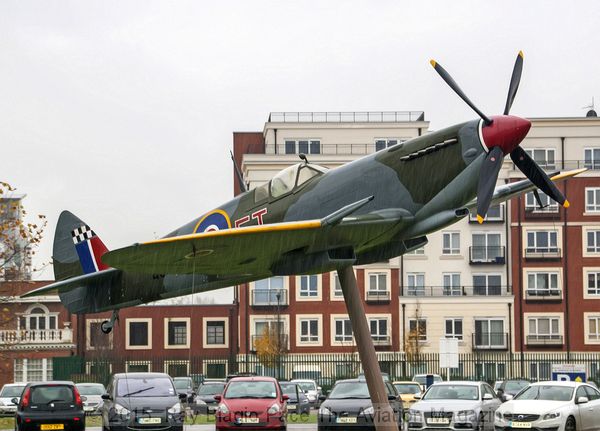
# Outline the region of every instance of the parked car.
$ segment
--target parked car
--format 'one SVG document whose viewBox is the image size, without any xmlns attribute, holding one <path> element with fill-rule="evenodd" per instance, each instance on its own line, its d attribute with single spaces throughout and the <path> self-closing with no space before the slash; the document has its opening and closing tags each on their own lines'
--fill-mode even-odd
<svg viewBox="0 0 600 431">
<path fill-rule="evenodd" d="M 445 429 L 474 429 L 478 430 L 491 429 L 495 410 L 500 406 L 501 402 L 490 385 L 484 382 L 462 381 L 439 382 L 429 387 L 421 399 L 410 408 L 408 416 L 408 430 L 420 430 L 426 427 L 441 427 Z"/>
<path fill-rule="evenodd" d="M 86 399 L 83 403 L 84 413 L 91 415 L 100 415 L 100 408 L 103 403 L 102 396 L 106 391 L 104 385 L 96 383 L 77 383 L 76 386 L 80 394 L 81 395 L 86 397 Z"/>
<path fill-rule="evenodd" d="M 293 383 L 297 383 L 302 391 L 305 393 L 312 407 L 313 406 L 318 406 L 319 402 L 319 398 L 322 394 L 322 387 L 318 386 L 315 380 L 307 379 L 294 379 L 290 381 Z"/>
<path fill-rule="evenodd" d="M 24 388 L 25 388 L 26 384 L 24 383 L 13 383 L 11 384 L 5 384 L 0 391 L 0 415 L 14 415 L 17 409 L 17 406 Z M 17 403 L 14 403 L 12 400 L 16 397 Z"/>
<path fill-rule="evenodd" d="M 321 396 L 322 402 L 318 414 L 317 422 L 319 431 L 338 430 L 343 430 L 350 428 L 370 429 L 375 430 L 373 419 L 374 412 L 366 381 L 361 379 L 338 380 L 327 397 Z M 402 402 L 394 386 L 389 382 L 384 382 L 390 403 L 395 414 L 399 429 L 402 429 L 403 415 Z"/>
<path fill-rule="evenodd" d="M 216 410 L 218 403 L 216 399 L 215 400 L 215 395 L 222 395 L 225 385 L 225 381 L 211 381 L 207 380 L 198 387 L 196 401 L 202 400 L 207 406 L 207 412 L 212 413 Z"/>
<path fill-rule="evenodd" d="M 410 381 L 396 381 L 392 383 L 400 396 L 405 410 L 409 409 L 411 405 L 417 401 L 417 398 L 414 397 L 422 395 L 422 390 L 420 385 L 418 382 Z"/>
<path fill-rule="evenodd" d="M 600 403 L 600 392 L 589 384 L 570 381 L 550 381 L 534 383 L 520 392 L 511 400 L 505 403 L 496 411 L 494 425 L 499 429 L 515 429 L 520 428 L 573 431 L 599 429 Z"/>
<path fill-rule="evenodd" d="M 122 431 L 141 428 L 160 429 L 170 428 L 171 431 L 183 431 L 184 409 L 181 402 L 186 400 L 186 394 L 178 394 L 170 376 L 163 373 L 138 372 L 140 373 L 121 373 L 113 375 L 107 387 L 107 392 L 102 397 L 104 401 L 101 411 L 102 417 L 102 425 L 105 431 L 115 430 Z"/>
<path fill-rule="evenodd" d="M 83 408 L 84 397 L 80 395 L 74 383 L 69 381 L 50 381 L 52 382 L 29 383 L 25 388 L 19 401 L 15 396 L 12 401 L 18 404 L 15 420 L 15 431 L 45 431 L 56 430 L 83 431 L 85 427 L 85 414 Z"/>
<path fill-rule="evenodd" d="M 427 390 L 427 376 L 429 375 L 433 376 L 433 383 L 436 383 L 444 381 L 443 380 L 441 376 L 437 374 L 417 374 L 413 377 L 412 381 L 418 382 L 421 386 L 422 390 L 422 392 L 426 392 L 424 391 Z"/>
<path fill-rule="evenodd" d="M 280 381 L 279 383 L 283 394 L 288 396 L 289 398 L 287 402 L 287 409 L 288 413 L 308 414 L 310 411 L 310 403 L 304 391 L 300 388 L 299 384 L 292 382 Z"/>
<path fill-rule="evenodd" d="M 389 374 L 385 372 L 381 372 L 381 375 L 384 382 L 389 382 L 390 380 Z M 358 374 L 358 379 L 365 380 L 366 378 L 363 372 Z"/>
<path fill-rule="evenodd" d="M 509 379 L 502 382 L 499 386 L 496 392 L 498 396 L 503 402 L 507 401 L 511 399 L 523 389 L 531 384 L 529 381 L 524 379 Z"/>
<path fill-rule="evenodd" d="M 227 384 L 222 395 L 216 395 L 215 397 L 219 403 L 215 415 L 216 430 L 236 430 L 242 428 L 287 430 L 286 403 L 288 396 L 282 393 L 281 389 L 276 379 L 269 377 L 253 376 L 232 378 Z"/>
<path fill-rule="evenodd" d="M 173 380 L 176 389 L 179 394 L 186 394 L 186 402 L 189 404 L 194 404 L 196 396 L 196 391 L 194 390 L 194 386 L 193 381 L 191 377 L 174 377 Z"/>
</svg>

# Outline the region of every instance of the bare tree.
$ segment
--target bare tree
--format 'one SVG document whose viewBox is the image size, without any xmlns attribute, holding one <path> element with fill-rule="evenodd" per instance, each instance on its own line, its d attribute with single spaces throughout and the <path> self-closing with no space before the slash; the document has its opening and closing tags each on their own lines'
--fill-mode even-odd
<svg viewBox="0 0 600 431">
<path fill-rule="evenodd" d="M 417 301 L 414 314 L 410 319 L 416 322 L 413 328 L 409 328 L 406 339 L 405 348 L 406 360 L 418 368 L 421 364 L 423 359 L 422 356 L 422 341 L 426 336 L 426 327 L 422 323 L 422 314 L 420 309 L 420 305 Z"/>
</svg>

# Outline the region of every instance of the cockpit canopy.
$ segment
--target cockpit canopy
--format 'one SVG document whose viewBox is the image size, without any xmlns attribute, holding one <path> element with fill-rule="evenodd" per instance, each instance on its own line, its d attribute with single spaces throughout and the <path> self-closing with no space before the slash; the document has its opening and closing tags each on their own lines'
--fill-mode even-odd
<svg viewBox="0 0 600 431">
<path fill-rule="evenodd" d="M 298 163 L 284 169 L 274 176 L 271 181 L 255 189 L 255 201 L 259 202 L 269 197 L 269 190 L 272 198 L 277 198 L 291 192 L 313 178 L 327 172 L 328 169 L 317 165 L 304 163 Z"/>
</svg>

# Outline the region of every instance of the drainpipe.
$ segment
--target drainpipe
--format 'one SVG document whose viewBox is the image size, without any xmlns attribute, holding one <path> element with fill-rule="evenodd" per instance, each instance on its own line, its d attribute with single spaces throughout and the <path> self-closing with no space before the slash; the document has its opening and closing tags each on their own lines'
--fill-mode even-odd
<svg viewBox="0 0 600 431">
<path fill-rule="evenodd" d="M 564 320 L 565 330 L 565 338 L 567 353 L 567 360 L 570 360 L 571 343 L 570 340 L 569 297 L 568 292 L 568 275 L 567 271 L 568 267 L 568 242 L 567 221 L 568 209 L 563 207 L 563 256 L 563 281 L 564 303 L 565 316 Z M 567 185 L 567 180 L 564 183 L 564 192 L 566 195 Z"/>
<path fill-rule="evenodd" d="M 277 145 L 277 130 L 275 127 L 274 132 L 274 153 L 277 154 L 278 154 Z"/>
<path fill-rule="evenodd" d="M 564 170 L 565 168 L 565 137 L 561 137 L 561 170 Z"/>
<path fill-rule="evenodd" d="M 504 212 L 505 234 L 506 239 L 505 250 L 506 276 L 507 287 L 506 287 L 507 293 L 510 293 L 512 289 L 511 288 L 512 283 L 510 283 L 511 278 L 510 275 L 510 269 L 512 261 L 509 257 L 511 254 L 511 248 L 509 247 L 509 243 L 511 246 L 511 242 L 509 226 L 510 222 L 509 217 L 509 212 L 508 208 L 510 203 L 507 200 L 504 205 Z M 509 179 L 505 179 L 505 184 L 509 183 Z"/>
<path fill-rule="evenodd" d="M 517 264 L 518 273 L 519 295 L 518 299 L 519 307 L 519 317 L 520 355 L 520 377 L 525 377 L 524 362 L 524 332 L 523 305 L 523 292 L 524 292 L 522 268 L 522 257 L 523 259 L 522 250 L 522 212 L 521 203 L 523 198 L 521 195 L 517 200 L 518 222 L 517 232 L 518 234 L 518 257 Z M 513 295 L 515 294 L 514 285 L 513 286 Z"/>
<path fill-rule="evenodd" d="M 403 351 L 405 354 L 406 350 L 406 304 L 402 303 L 402 341 Z M 406 356 L 403 362 L 403 375 L 405 378 L 407 374 L 406 363 Z"/>
</svg>

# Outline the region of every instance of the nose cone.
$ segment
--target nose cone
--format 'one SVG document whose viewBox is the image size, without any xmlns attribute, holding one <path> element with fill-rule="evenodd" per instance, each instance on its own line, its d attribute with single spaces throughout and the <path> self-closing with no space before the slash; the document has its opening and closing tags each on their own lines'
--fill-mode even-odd
<svg viewBox="0 0 600 431">
<path fill-rule="evenodd" d="M 482 131 L 482 135 L 485 145 L 490 149 L 496 147 L 500 147 L 505 155 L 510 154 L 522 141 L 526 136 L 531 126 L 531 121 L 519 117 L 504 115 L 491 117 L 493 121 L 491 125 L 484 125 Z"/>
</svg>

